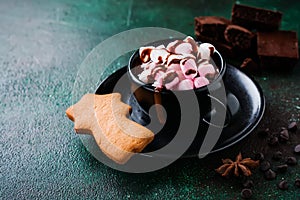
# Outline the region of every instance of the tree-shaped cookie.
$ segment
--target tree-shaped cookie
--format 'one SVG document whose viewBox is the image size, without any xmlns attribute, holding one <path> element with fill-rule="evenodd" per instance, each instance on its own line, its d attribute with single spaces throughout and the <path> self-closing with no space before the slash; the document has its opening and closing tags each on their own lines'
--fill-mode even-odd
<svg viewBox="0 0 300 200">
<path fill-rule="evenodd" d="M 153 132 L 141 125 L 127 118 L 131 107 L 121 101 L 121 95 L 117 93 L 103 95 L 87 94 L 82 97 L 81 100 L 67 109 L 66 113 L 70 120 L 74 121 L 74 128 L 77 133 L 84 133 L 93 135 L 97 144 L 104 153 L 111 159 L 120 164 L 126 163 L 133 154 L 140 152 L 153 140 L 154 136 Z"/>
</svg>

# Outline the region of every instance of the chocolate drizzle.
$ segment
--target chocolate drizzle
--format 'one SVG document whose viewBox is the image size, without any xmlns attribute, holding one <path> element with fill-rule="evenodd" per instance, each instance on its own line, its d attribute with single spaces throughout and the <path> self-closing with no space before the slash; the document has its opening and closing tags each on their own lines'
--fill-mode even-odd
<svg viewBox="0 0 300 200">
<path fill-rule="evenodd" d="M 147 49 L 143 49 L 140 54 L 140 59 L 145 63 L 150 61 L 150 56 L 152 49 L 150 48 L 145 48 Z"/>
</svg>

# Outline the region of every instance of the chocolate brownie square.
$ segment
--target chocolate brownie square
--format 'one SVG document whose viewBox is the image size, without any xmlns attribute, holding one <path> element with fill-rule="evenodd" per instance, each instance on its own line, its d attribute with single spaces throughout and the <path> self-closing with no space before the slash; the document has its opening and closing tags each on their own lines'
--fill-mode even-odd
<svg viewBox="0 0 300 200">
<path fill-rule="evenodd" d="M 281 22 L 282 17 L 282 13 L 280 12 L 261 8 L 253 7 L 237 4 L 235 4 L 232 9 L 232 14 L 231 19 L 233 24 L 236 24 L 244 27 L 250 30 L 254 29 L 260 31 L 274 31 L 279 29 Z"/>
<path fill-rule="evenodd" d="M 257 32 L 257 53 L 259 57 L 261 63 L 261 67 L 271 69 L 280 69 L 284 70 L 293 68 L 297 62 L 299 58 L 298 45 L 297 32 L 293 31 L 277 31 L 273 32 Z"/>
<path fill-rule="evenodd" d="M 225 40 L 224 36 L 224 32 L 227 26 L 227 25 L 231 23 L 230 20 L 227 19 L 222 17 L 212 16 L 202 16 L 200 17 L 195 17 L 194 21 L 195 23 L 195 35 L 198 36 L 203 36 L 208 37 L 215 41 L 220 41 L 224 42 Z"/>
</svg>

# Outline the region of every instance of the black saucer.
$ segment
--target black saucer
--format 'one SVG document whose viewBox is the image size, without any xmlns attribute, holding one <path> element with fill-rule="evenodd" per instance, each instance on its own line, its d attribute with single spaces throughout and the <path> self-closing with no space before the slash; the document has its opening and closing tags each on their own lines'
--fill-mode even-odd
<svg viewBox="0 0 300 200">
<path fill-rule="evenodd" d="M 227 65 L 227 69 L 223 79 L 227 95 L 228 107 L 233 114 L 227 126 L 223 128 L 221 135 L 218 141 L 211 152 L 212 153 L 222 150 L 238 142 L 247 136 L 257 126 L 263 115 L 265 107 L 265 100 L 261 89 L 257 83 L 242 72 L 230 65 Z M 95 94 L 106 94 L 114 92 L 118 92 L 122 94 L 122 101 L 130 105 L 133 103 L 132 94 L 130 90 L 130 83 L 127 74 L 127 67 L 123 67 L 110 75 L 100 84 Z M 162 134 L 156 136 L 152 142 L 145 148 L 144 152 L 149 152 L 157 150 L 166 144 L 166 141 Z M 139 119 L 139 117 L 145 117 L 144 111 L 137 106 L 134 106 L 131 116 L 133 118 L 138 122 L 144 122 L 149 119 Z M 199 148 L 197 148 L 197 140 L 196 138 L 190 148 L 184 153 L 183 157 L 193 157 L 197 156 L 199 152 Z M 169 155 L 156 155 L 159 157 L 172 157 L 172 153 Z M 122 85 L 121 89 L 118 89 L 115 84 Z M 167 131 L 163 128 L 161 132 Z M 199 143 L 203 143 L 199 139 Z M 172 134 L 171 132 L 166 134 Z"/>
</svg>

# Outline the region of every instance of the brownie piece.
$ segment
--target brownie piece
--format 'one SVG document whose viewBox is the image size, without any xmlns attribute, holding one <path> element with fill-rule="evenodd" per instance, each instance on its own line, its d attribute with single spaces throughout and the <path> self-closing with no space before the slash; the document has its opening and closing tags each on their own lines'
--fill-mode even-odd
<svg viewBox="0 0 300 200">
<path fill-rule="evenodd" d="M 200 35 L 203 36 L 211 38 L 211 39 L 216 41 L 220 41 L 224 42 L 225 40 L 224 36 L 224 32 L 227 26 L 227 25 L 231 23 L 230 20 L 227 19 L 222 17 L 212 16 L 201 16 L 199 17 L 195 17 L 194 21 L 195 23 L 195 35 L 198 36 Z"/>
<path fill-rule="evenodd" d="M 280 69 L 284 70 L 293 68 L 299 59 L 298 46 L 297 32 L 293 31 L 277 31 L 273 32 L 257 32 L 257 53 L 259 57 L 261 63 L 261 67 L 263 68 L 276 69 Z"/>
<path fill-rule="evenodd" d="M 256 35 L 247 29 L 237 25 L 228 25 L 226 29 L 225 30 L 224 34 L 226 41 L 234 47 L 238 49 L 245 50 L 250 49 L 252 44 L 253 39 L 255 36 Z"/>
<path fill-rule="evenodd" d="M 259 8 L 253 7 L 237 4 L 235 4 L 232 9 L 232 17 L 231 19 L 233 24 L 236 24 L 244 27 L 249 29 L 250 30 L 254 29 L 260 31 L 274 31 L 279 29 L 281 22 L 282 17 L 282 13 L 277 11 L 275 11 Z"/>
</svg>

